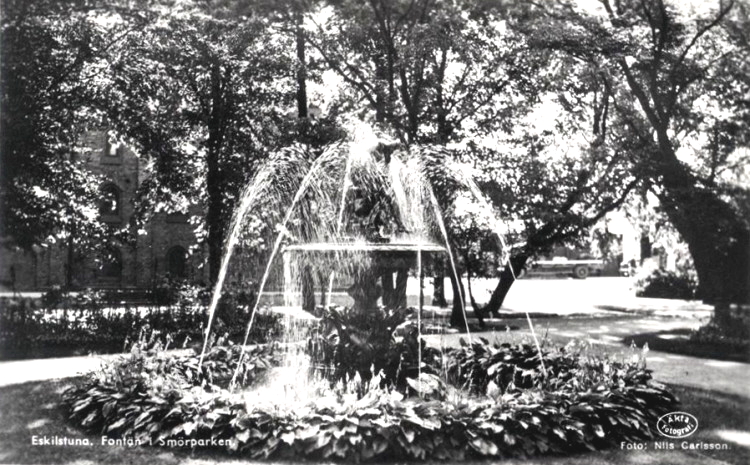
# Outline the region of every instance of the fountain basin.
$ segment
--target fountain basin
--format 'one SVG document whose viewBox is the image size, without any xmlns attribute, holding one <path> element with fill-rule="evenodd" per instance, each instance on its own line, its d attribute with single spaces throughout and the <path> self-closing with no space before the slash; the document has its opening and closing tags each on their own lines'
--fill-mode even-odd
<svg viewBox="0 0 750 465">
<path fill-rule="evenodd" d="M 447 249 L 443 246 L 431 243 L 390 243 L 350 242 L 320 242 L 316 243 L 294 244 L 287 246 L 283 251 L 288 252 L 336 253 L 374 253 L 378 254 L 387 253 L 401 253 L 414 254 L 418 252 L 428 253 L 433 252 L 445 253 Z"/>
<path fill-rule="evenodd" d="M 421 283 L 423 258 L 428 254 L 447 253 L 446 247 L 428 242 L 315 242 L 289 245 L 283 251 L 285 283 L 291 281 L 292 263 L 296 263 L 299 268 L 308 268 L 307 278 L 302 281 L 302 294 L 308 296 L 314 295 L 311 272 L 313 268 L 330 274 L 331 278 L 328 283 L 321 283 L 323 287 L 327 284 L 329 296 L 333 283 L 333 272 L 337 272 L 335 265 L 347 264 L 343 267 L 353 280 L 348 292 L 354 300 L 354 307 L 365 310 L 372 310 L 382 296 L 382 305 L 389 307 L 406 307 L 406 283 L 410 269 L 415 269 Z M 312 312 L 315 306 L 314 300 L 308 299 L 301 305 L 305 310 Z M 424 305 L 420 297 L 420 308 Z M 395 284 L 393 277 L 396 272 Z"/>
</svg>

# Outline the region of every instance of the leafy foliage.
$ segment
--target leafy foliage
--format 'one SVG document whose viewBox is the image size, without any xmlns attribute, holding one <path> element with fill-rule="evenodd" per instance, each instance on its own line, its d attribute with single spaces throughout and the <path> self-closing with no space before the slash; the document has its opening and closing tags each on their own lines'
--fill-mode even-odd
<svg viewBox="0 0 750 465">
<path fill-rule="evenodd" d="M 334 383 L 341 381 L 346 382 L 358 375 L 362 381 L 369 381 L 375 373 L 383 373 L 382 382 L 403 391 L 407 389 L 407 378 L 417 378 L 419 372 L 418 359 L 418 344 L 421 344 L 422 362 L 426 372 L 436 372 L 429 367 L 434 366 L 440 355 L 435 349 L 427 348 L 424 341 L 418 341 L 416 327 L 412 324 L 405 325 L 408 315 L 408 310 L 379 307 L 377 310 L 359 311 L 349 308 L 330 307 L 325 310 L 318 332 L 309 340 L 310 350 L 316 368 L 322 368 L 326 377 Z M 397 337 L 397 330 L 403 333 L 402 337 Z M 425 364 L 426 359 L 434 362 Z"/>
<path fill-rule="evenodd" d="M 107 55 L 113 46 L 140 24 L 143 19 L 137 11 L 129 11 L 112 1 L 107 9 L 101 1 L 87 2 L 85 9 L 74 2 L 36 2 L 8 1 L 3 3 L 2 34 L 2 54 L 3 70 L 0 87 L 3 111 L 0 120 L 0 155 L 3 168 L 0 177 L 1 234 L 11 240 L 12 245 L 30 249 L 33 245 L 50 244 L 67 238 L 83 248 L 96 248 L 113 233 L 99 222 L 96 206 L 101 178 L 87 171 L 82 161 L 90 154 L 80 141 L 81 134 L 93 125 L 101 124 L 101 115 L 94 102 L 101 83 L 99 79 Z M 115 9 L 130 17 L 128 25 L 112 20 Z"/>
<path fill-rule="evenodd" d="M 747 303 L 750 298 L 750 261 L 746 252 L 750 244 L 750 229 L 743 205 L 747 197 L 747 175 L 730 167 L 747 156 L 747 106 L 743 101 L 749 87 L 747 68 L 749 52 L 746 35 L 738 29 L 748 30 L 748 9 L 742 2 L 724 2 L 701 8 L 688 8 L 678 2 L 655 0 L 639 2 L 614 2 L 602 0 L 601 9 L 585 11 L 567 7 L 566 2 L 550 2 L 530 7 L 532 21 L 517 21 L 516 26 L 528 35 L 530 43 L 552 59 L 575 64 L 569 71 L 581 74 L 600 86 L 601 103 L 592 106 L 602 108 L 601 119 L 600 135 L 621 141 L 628 150 L 632 171 L 643 177 L 645 187 L 658 197 L 661 207 L 688 245 L 698 273 L 701 299 L 723 305 L 732 302 Z M 576 88 L 569 80 L 565 79 L 565 86 Z"/>
<path fill-rule="evenodd" d="M 202 339 L 205 316 L 205 308 L 198 305 L 183 305 L 177 304 L 163 307 L 123 306 L 118 302 L 114 303 L 106 293 L 101 291 L 85 291 L 71 297 L 49 296 L 45 304 L 41 305 L 33 299 L 24 298 L 0 300 L 0 352 L 3 358 L 22 358 L 60 356 L 64 354 L 114 353 L 126 351 L 129 346 L 145 337 L 151 340 L 152 345 L 160 344 L 174 347 Z M 256 317 L 249 341 L 265 342 L 281 332 L 281 317 L 275 314 L 261 313 Z M 234 340 L 241 339 L 244 335 L 243 324 L 228 334 Z"/>
<path fill-rule="evenodd" d="M 291 141 L 284 138 L 288 131 L 295 132 L 287 121 L 293 93 L 290 76 L 292 67 L 287 38 L 260 16 L 237 17 L 222 11 L 221 6 L 199 2 L 184 2 L 170 9 L 153 8 L 156 19 L 144 28 L 141 34 L 126 41 L 112 57 L 107 79 L 111 82 L 102 103 L 115 132 L 151 162 L 148 178 L 139 186 L 136 220 L 143 221 L 160 211 L 185 213 L 197 205 L 201 212 L 193 217 L 198 241 L 207 243 L 210 278 L 215 281 L 231 215 L 244 185 L 257 171 L 270 152 Z"/>
<path fill-rule="evenodd" d="M 634 361 L 620 362 L 588 355 L 584 344 L 576 343 L 550 351 L 542 351 L 545 367 L 541 365 L 537 349 L 531 344 L 512 345 L 507 343 L 491 345 L 485 338 L 481 339 L 470 345 L 462 340 L 462 349 L 453 350 L 444 369 L 453 383 L 464 386 L 472 392 L 482 394 L 490 391 L 498 393 L 514 392 L 530 389 L 542 389 L 558 392 L 575 392 L 605 388 L 622 388 L 629 384 L 638 384 L 647 382 L 650 378 L 649 372 L 645 369 L 645 362 L 637 356 Z"/>
<path fill-rule="evenodd" d="M 636 295 L 639 297 L 647 297 L 691 300 L 696 298 L 698 283 L 694 276 L 684 272 L 678 273 L 673 271 L 657 269 L 647 276 L 639 280 L 636 284 Z"/>
<path fill-rule="evenodd" d="M 332 392 L 302 407 L 283 412 L 258 405 L 248 405 L 241 396 L 209 384 L 210 374 L 191 369 L 196 356 L 173 360 L 137 356 L 113 368 L 132 374 L 124 377 L 111 374 L 95 378 L 63 394 L 72 421 L 90 431 L 114 437 L 128 437 L 153 445 L 167 445 L 172 441 L 223 449 L 254 458 L 279 458 L 302 457 L 351 461 L 382 460 L 455 460 L 484 457 L 522 457 L 551 453 L 573 453 L 651 437 L 658 416 L 675 408 L 676 399 L 660 386 L 651 383 L 640 359 L 629 363 L 614 363 L 578 352 L 560 350 L 560 356 L 546 355 L 548 374 L 546 389 L 539 389 L 537 376 L 521 375 L 518 385 L 505 384 L 505 392 L 491 392 L 487 395 L 464 395 L 438 401 L 433 398 L 408 397 L 372 382 L 367 391 L 353 397 L 343 392 Z M 485 365 L 519 361 L 530 370 L 538 369 L 526 347 L 490 346 L 484 341 L 445 353 L 449 366 L 464 366 L 473 378 Z M 274 364 L 274 350 L 257 348 L 247 360 L 250 384 L 265 367 Z M 215 348 L 206 360 L 216 360 L 219 372 L 233 366 L 236 348 Z M 429 385 L 421 394 L 439 391 L 435 375 L 424 375 L 419 381 Z M 502 380 L 508 368 L 501 366 L 490 377 Z M 409 385 L 417 386 L 421 383 L 409 377 Z"/>
<path fill-rule="evenodd" d="M 97 373 L 96 378 L 99 383 L 126 390 L 147 390 L 153 388 L 184 388 L 192 386 L 227 387 L 239 363 L 241 347 L 233 344 L 224 336 L 210 346 L 199 368 L 199 358 L 196 353 L 182 354 L 172 354 L 165 352 L 166 347 L 148 338 L 142 338 L 133 345 L 129 355 L 120 358 Z M 271 366 L 278 365 L 280 352 L 274 343 L 246 349 L 237 378 L 240 385 L 249 385 Z"/>
</svg>

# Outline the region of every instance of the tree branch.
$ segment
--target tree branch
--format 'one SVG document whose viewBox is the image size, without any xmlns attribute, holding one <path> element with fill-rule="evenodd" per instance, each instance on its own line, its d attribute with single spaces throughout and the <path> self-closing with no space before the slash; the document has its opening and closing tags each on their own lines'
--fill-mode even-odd
<svg viewBox="0 0 750 465">
<path fill-rule="evenodd" d="M 681 65 L 684 61 L 691 48 L 695 45 L 700 38 L 710 30 L 720 23 L 723 19 L 734 6 L 734 0 L 730 0 L 727 7 L 720 10 L 716 17 L 702 28 L 699 29 L 674 63 L 669 74 L 671 80 L 677 71 L 677 67 Z"/>
<path fill-rule="evenodd" d="M 655 128 L 661 127 L 666 122 L 662 122 L 659 116 L 652 107 L 646 94 L 637 81 L 626 62 L 625 59 L 619 59 L 618 62 L 626 77 L 626 79 L 630 88 L 636 97 L 649 120 Z"/>
</svg>

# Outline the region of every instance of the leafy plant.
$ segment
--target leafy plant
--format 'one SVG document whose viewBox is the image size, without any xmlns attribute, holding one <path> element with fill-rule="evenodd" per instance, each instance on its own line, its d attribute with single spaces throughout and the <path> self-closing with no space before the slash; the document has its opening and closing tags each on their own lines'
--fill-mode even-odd
<svg viewBox="0 0 750 465">
<path fill-rule="evenodd" d="M 154 288 L 153 293 L 153 302 L 159 305 L 166 305 L 170 306 L 175 305 L 182 307 L 193 306 L 198 304 L 207 305 L 206 299 L 204 298 L 205 290 L 201 287 L 190 283 L 183 279 L 179 279 L 168 276 L 164 276 L 161 280 Z"/>
<path fill-rule="evenodd" d="M 188 389 L 192 386 L 214 387 L 227 387 L 239 364 L 237 380 L 241 386 L 250 384 L 269 368 L 279 364 L 280 353 L 276 344 L 260 345 L 245 349 L 245 353 L 240 363 L 241 347 L 228 341 L 226 335 L 221 338 L 208 350 L 201 365 L 197 351 L 189 354 L 172 354 L 165 352 L 169 345 L 170 339 L 164 344 L 156 341 L 153 333 L 149 336 L 144 335 L 134 343 L 128 355 L 117 359 L 97 373 L 96 379 L 99 384 L 114 387 L 120 390 L 137 390 L 147 391 L 167 385 L 177 388 Z"/>
<path fill-rule="evenodd" d="M 485 457 L 521 457 L 552 453 L 574 453 L 652 437 L 652 431 L 660 414 L 675 409 L 676 399 L 662 387 L 649 382 L 648 374 L 639 363 L 624 363 L 613 373 L 603 361 L 588 356 L 577 359 L 583 352 L 570 349 L 561 357 L 548 359 L 552 373 L 568 373 L 563 389 L 513 388 L 492 396 L 465 396 L 455 401 L 438 401 L 409 397 L 374 383 L 360 398 L 333 391 L 301 407 L 280 413 L 277 409 L 246 404 L 241 394 L 234 394 L 209 383 L 205 373 L 190 372 L 189 363 L 147 357 L 121 365 L 114 371 L 131 370 L 135 375 L 123 382 L 113 377 L 95 378 L 63 394 L 72 421 L 90 431 L 116 437 L 124 436 L 155 445 L 169 445 L 171 441 L 217 448 L 254 458 L 304 457 L 350 461 L 381 460 L 456 460 Z M 477 350 L 477 360 L 489 362 L 507 355 L 523 358 L 526 348 L 498 346 L 488 348 L 484 340 L 445 354 L 449 359 L 462 353 L 467 361 L 472 350 Z M 408 383 L 424 392 L 439 390 L 441 382 L 433 375 L 423 375 L 420 380 L 408 379 Z M 257 349 L 248 360 L 255 366 L 268 366 L 274 364 L 271 350 Z M 225 361 L 238 356 L 236 348 L 213 348 L 208 359 Z M 579 375 L 573 367 L 582 367 L 589 372 L 588 381 L 577 384 L 568 381 Z M 251 375 L 248 385 L 258 378 Z"/>
<path fill-rule="evenodd" d="M 685 272 L 681 273 L 676 273 L 672 271 L 662 270 L 657 269 L 647 276 L 636 283 L 636 296 L 641 297 L 666 298 L 675 299 L 684 299 L 688 300 L 696 298 L 698 283 L 694 276 Z"/>
<path fill-rule="evenodd" d="M 556 392 L 576 392 L 603 387 L 607 389 L 623 387 L 628 384 L 648 382 L 651 373 L 646 369 L 643 354 L 634 354 L 634 359 L 629 361 L 616 361 L 608 358 L 590 355 L 585 344 L 575 343 L 542 353 L 545 365 L 543 370 L 537 349 L 531 344 L 490 344 L 485 338 L 481 338 L 470 345 L 461 339 L 462 347 L 450 351 L 444 369 L 452 383 L 462 386 L 472 392 L 482 394 L 489 392 L 508 393 L 531 389 L 544 389 Z"/>
<path fill-rule="evenodd" d="M 437 360 L 438 354 L 436 350 L 426 347 L 425 341 L 418 341 L 418 333 L 414 324 L 406 324 L 410 310 L 382 308 L 376 310 L 364 312 L 347 308 L 331 307 L 324 311 L 319 330 L 309 341 L 309 347 L 316 369 L 323 371 L 325 376 L 333 382 L 351 380 L 356 374 L 364 381 L 370 380 L 374 373 L 383 372 L 382 383 L 398 387 L 402 391 L 407 388 L 407 378 L 416 378 L 419 372 L 418 355 L 421 349 L 423 369 L 432 373 L 436 363 L 424 363 L 425 360 Z M 396 331 L 402 327 L 403 337 L 396 337 Z"/>
</svg>

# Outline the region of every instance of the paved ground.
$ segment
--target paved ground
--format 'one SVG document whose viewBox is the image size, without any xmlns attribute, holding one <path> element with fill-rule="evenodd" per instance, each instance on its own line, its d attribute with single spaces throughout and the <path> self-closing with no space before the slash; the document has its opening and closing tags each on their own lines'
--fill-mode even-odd
<svg viewBox="0 0 750 465">
<path fill-rule="evenodd" d="M 664 315 L 684 316 L 688 313 L 707 317 L 713 308 L 700 302 L 666 299 L 636 298 L 633 286 L 635 279 L 624 277 L 593 277 L 583 280 L 569 279 L 520 279 L 516 281 L 507 296 L 503 308 L 507 311 L 551 313 L 561 315 L 602 314 L 609 310 L 616 310 L 643 313 L 653 312 Z M 491 279 L 474 279 L 472 283 L 473 294 L 477 302 L 481 304 L 487 301 L 498 281 Z M 433 288 L 430 283 L 425 290 L 425 294 L 431 297 Z M 451 287 L 446 285 L 446 298 L 452 299 Z M 418 288 L 415 281 L 413 285 L 415 295 Z"/>
</svg>

